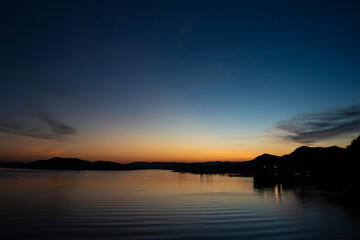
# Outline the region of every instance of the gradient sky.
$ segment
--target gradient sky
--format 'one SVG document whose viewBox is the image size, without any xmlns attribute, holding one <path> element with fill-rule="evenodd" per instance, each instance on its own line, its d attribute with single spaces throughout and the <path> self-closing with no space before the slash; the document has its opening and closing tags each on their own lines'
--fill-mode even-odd
<svg viewBox="0 0 360 240">
<path fill-rule="evenodd" d="M 302 145 L 319 146 L 337 145 L 343 147 L 349 144 L 360 132 L 360 1 L 150 1 L 2 1 L 0 9 L 0 80 L 0 161 L 26 161 L 56 156 L 77 157 L 88 160 L 108 160 L 122 162 L 140 161 L 178 161 L 249 160 L 265 152 L 277 155 L 283 155 Z"/>
</svg>

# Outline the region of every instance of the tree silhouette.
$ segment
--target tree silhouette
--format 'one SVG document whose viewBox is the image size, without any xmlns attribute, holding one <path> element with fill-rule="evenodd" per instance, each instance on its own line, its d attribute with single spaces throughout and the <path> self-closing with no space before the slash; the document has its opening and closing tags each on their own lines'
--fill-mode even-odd
<svg viewBox="0 0 360 240">
<path fill-rule="evenodd" d="M 360 136 L 359 134 L 358 138 L 354 139 L 351 143 L 351 144 L 347 146 L 347 149 L 351 151 L 360 151 Z"/>
</svg>

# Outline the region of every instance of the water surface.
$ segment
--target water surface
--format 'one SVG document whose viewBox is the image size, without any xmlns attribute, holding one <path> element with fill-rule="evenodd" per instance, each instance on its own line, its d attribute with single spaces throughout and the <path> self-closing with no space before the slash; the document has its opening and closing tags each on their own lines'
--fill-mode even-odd
<svg viewBox="0 0 360 240">
<path fill-rule="evenodd" d="M 272 187 L 254 187 L 253 178 L 231 177 L 224 175 L 205 175 L 183 174 L 159 170 L 133 171 L 83 171 L 79 172 L 69 171 L 47 171 L 8 169 L 0 169 L 0 228 L 2 239 L 360 239 L 360 211 L 352 205 L 347 204 L 339 194 L 311 187 L 302 187 L 287 189 L 280 185 Z"/>
</svg>

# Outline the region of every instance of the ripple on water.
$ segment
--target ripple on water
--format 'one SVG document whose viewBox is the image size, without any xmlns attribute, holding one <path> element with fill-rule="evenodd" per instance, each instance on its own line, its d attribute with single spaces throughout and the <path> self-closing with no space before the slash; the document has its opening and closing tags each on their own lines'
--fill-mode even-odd
<svg viewBox="0 0 360 240">
<path fill-rule="evenodd" d="M 186 174 L 179 178 L 179 174 L 165 171 L 117 172 L 106 173 L 89 171 L 79 174 L 72 172 L 60 173 L 56 172 L 1 170 L 3 174 L 0 179 L 0 229 L 4 237 L 22 239 L 227 239 L 359 239 L 359 216 L 340 204 L 326 200 L 329 195 L 320 192 L 315 188 L 311 188 L 309 193 L 296 190 L 268 189 L 254 189 L 252 181 L 247 178 L 227 178 L 223 176 L 208 176 L 205 182 L 198 175 Z"/>
</svg>

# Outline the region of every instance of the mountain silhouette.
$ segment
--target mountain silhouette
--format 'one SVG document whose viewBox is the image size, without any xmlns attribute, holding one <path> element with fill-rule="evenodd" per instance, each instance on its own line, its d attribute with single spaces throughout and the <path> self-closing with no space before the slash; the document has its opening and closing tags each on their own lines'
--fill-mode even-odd
<svg viewBox="0 0 360 240">
<path fill-rule="evenodd" d="M 359 186 L 360 152 L 360 136 L 351 143 L 347 148 L 341 148 L 336 146 L 326 147 L 311 147 L 303 146 L 296 149 L 291 153 L 283 156 L 278 156 L 267 154 L 261 155 L 250 161 L 234 163 L 226 162 L 220 163 L 216 165 L 207 165 L 199 163 L 184 163 L 175 165 L 174 171 L 198 173 L 202 174 L 215 173 L 236 173 L 237 175 L 244 176 L 250 175 L 254 176 L 254 181 L 258 182 L 275 183 L 305 183 L 328 184 L 350 184 Z"/>
<path fill-rule="evenodd" d="M 8 162 L 0 163 L 0 167 L 58 170 L 127 170 L 150 169 L 163 169 L 172 170 L 176 172 L 187 172 L 200 174 L 229 173 L 242 176 L 254 176 L 254 181 L 261 182 L 275 183 L 279 182 L 290 183 L 324 183 L 328 184 L 345 183 L 359 185 L 359 180 L 358 176 L 360 167 L 360 136 L 353 140 L 351 144 L 345 148 L 333 146 L 329 147 L 311 147 L 303 146 L 296 149 L 291 153 L 283 156 L 277 156 L 269 154 L 263 154 L 250 161 L 240 162 L 213 162 L 191 163 L 165 162 L 135 162 L 127 164 L 123 164 L 107 161 L 98 161 L 92 162 L 75 158 L 65 158 L 55 157 L 48 160 L 38 160 L 30 163 Z"/>
<path fill-rule="evenodd" d="M 92 162 L 75 158 L 67 158 L 55 157 L 48 160 L 39 160 L 32 162 L 28 163 L 24 163 L 19 167 L 25 168 L 36 169 L 59 170 L 135 170 L 130 166 L 114 162 L 104 161 L 98 161 Z"/>
</svg>

